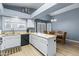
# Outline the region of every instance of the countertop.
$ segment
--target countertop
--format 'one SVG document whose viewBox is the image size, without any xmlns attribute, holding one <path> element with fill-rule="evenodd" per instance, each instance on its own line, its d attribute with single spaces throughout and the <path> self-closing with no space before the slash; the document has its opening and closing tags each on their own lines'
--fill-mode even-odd
<svg viewBox="0 0 79 59">
<path fill-rule="evenodd" d="M 56 35 L 53 35 L 41 33 L 31 32 L 14 32 L 16 33 L 9 32 L 5 32 L 5 34 L 0 34 L 0 37 L 8 36 L 12 36 L 25 34 L 29 34 L 36 35 L 41 37 L 48 38 L 56 37 Z"/>
<path fill-rule="evenodd" d="M 30 32 L 16 32 L 14 33 L 10 32 L 6 32 L 1 34 L 0 33 L 0 37 L 8 36 L 12 36 L 25 34 L 32 34 L 32 32 L 28 33 Z"/>
<path fill-rule="evenodd" d="M 41 33 L 33 33 L 31 34 L 35 35 L 45 38 L 56 38 L 56 35 L 52 35 Z"/>
</svg>

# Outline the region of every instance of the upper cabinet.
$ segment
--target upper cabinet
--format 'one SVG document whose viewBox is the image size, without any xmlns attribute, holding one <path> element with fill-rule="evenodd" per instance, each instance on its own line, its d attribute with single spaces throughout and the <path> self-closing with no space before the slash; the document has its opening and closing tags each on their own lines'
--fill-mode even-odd
<svg viewBox="0 0 79 59">
<path fill-rule="evenodd" d="M 12 26 L 10 21 L 11 19 L 11 17 L 2 17 L 2 30 L 4 31 L 8 31 L 12 29 Z"/>
<path fill-rule="evenodd" d="M 26 24 L 18 24 L 17 26 L 18 30 L 26 30 L 27 28 L 26 29 Z"/>
<path fill-rule="evenodd" d="M 8 22 L 6 22 L 3 24 L 4 28 L 3 26 L 3 31 L 7 30 L 6 31 L 14 30 L 12 28 L 12 24 Z"/>
<path fill-rule="evenodd" d="M 3 18 L 2 23 L 2 25 L 3 31 L 7 31 L 18 30 L 26 30 L 27 29 L 26 26 L 26 20 L 24 19 L 15 18 L 9 17 L 3 17 L 2 20 Z"/>
<path fill-rule="evenodd" d="M 34 28 L 34 20 L 28 19 L 27 22 L 27 28 Z"/>
<path fill-rule="evenodd" d="M 0 5 L 0 16 L 3 12 L 3 6 L 1 2 Z"/>
</svg>

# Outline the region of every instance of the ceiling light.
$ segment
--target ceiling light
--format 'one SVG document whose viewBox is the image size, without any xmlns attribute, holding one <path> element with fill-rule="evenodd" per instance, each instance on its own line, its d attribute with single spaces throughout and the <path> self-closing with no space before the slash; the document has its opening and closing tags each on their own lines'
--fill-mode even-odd
<svg viewBox="0 0 79 59">
<path fill-rule="evenodd" d="M 56 19 L 51 19 L 51 22 L 56 22 L 58 20 Z"/>
</svg>

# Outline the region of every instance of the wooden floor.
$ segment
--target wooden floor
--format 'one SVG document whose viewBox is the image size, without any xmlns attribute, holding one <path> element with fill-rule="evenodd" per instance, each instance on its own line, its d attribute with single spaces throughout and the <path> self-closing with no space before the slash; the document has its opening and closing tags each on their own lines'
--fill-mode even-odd
<svg viewBox="0 0 79 59">
<path fill-rule="evenodd" d="M 56 56 L 79 56 L 79 44 L 70 42 L 68 42 L 64 45 L 61 44 L 57 44 L 57 51 Z M 10 55 L 11 56 L 44 56 L 42 54 L 31 45 L 29 44 L 30 45 L 23 46 L 21 51 Z"/>
</svg>

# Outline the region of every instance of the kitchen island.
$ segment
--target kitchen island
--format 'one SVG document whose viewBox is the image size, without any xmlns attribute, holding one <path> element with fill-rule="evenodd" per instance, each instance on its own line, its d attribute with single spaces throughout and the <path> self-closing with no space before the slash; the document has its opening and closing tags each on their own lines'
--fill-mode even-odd
<svg viewBox="0 0 79 59">
<path fill-rule="evenodd" d="M 44 55 L 49 56 L 57 55 L 56 54 L 56 36 L 55 35 L 51 35 L 40 33 L 32 33 L 34 34 L 30 34 L 30 38 L 29 41 L 30 39 L 30 44 L 31 44 Z"/>
</svg>

